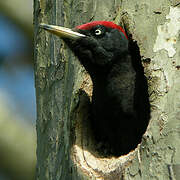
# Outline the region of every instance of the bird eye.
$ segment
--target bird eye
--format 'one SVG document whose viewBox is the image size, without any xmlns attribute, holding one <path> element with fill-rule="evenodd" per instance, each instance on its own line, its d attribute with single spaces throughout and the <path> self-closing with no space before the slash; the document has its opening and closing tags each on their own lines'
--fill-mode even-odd
<svg viewBox="0 0 180 180">
<path fill-rule="evenodd" d="M 96 29 L 95 31 L 95 35 L 101 35 L 102 33 L 103 32 L 99 29 Z"/>
</svg>

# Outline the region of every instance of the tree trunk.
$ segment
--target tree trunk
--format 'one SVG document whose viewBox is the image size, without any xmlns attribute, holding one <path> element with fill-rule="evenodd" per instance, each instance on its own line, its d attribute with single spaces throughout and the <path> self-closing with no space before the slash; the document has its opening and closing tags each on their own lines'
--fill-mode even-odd
<svg viewBox="0 0 180 180">
<path fill-rule="evenodd" d="M 79 1 L 67 0 L 57 0 L 47 1 L 42 0 L 38 1 L 34 1 L 35 47 L 35 69 L 37 108 L 37 179 L 42 180 L 65 180 L 104 179 L 108 180 L 112 179 L 137 180 L 141 179 L 146 180 L 158 180 L 180 179 L 180 127 L 179 123 L 180 117 L 180 44 L 179 36 L 180 24 L 180 6 L 176 0 L 171 1 L 161 0 L 148 0 L 138 1 L 116 0 L 112 1 L 106 0 L 85 0 Z M 92 91 L 92 84 L 89 76 L 74 55 L 60 39 L 38 28 L 38 23 L 42 23 L 61 25 L 70 28 L 93 20 L 107 20 L 123 25 L 127 32 L 137 44 L 139 48 L 142 62 L 148 82 L 149 92 L 149 99 L 151 106 L 151 118 L 146 133 L 142 136 L 142 141 L 135 150 L 126 155 L 119 157 L 106 157 L 98 156 L 94 149 L 93 135 L 88 122 L 88 108 Z"/>
</svg>

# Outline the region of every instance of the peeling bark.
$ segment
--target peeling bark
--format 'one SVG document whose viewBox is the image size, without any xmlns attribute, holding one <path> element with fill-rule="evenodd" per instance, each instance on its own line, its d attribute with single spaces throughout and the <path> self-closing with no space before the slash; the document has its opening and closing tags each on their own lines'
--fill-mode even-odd
<svg viewBox="0 0 180 180">
<path fill-rule="evenodd" d="M 41 0 L 39 1 L 34 1 L 35 46 L 35 67 L 37 110 L 37 179 L 42 180 L 59 179 L 64 180 L 105 179 L 142 180 L 155 179 L 164 180 L 173 179 L 180 180 L 180 175 L 179 171 L 180 167 L 180 127 L 179 123 L 180 117 L 180 43 L 179 27 L 180 29 L 180 8 L 177 0 L 172 1 L 162 0 L 158 1 L 152 0 L 138 2 L 130 0 L 116 0 L 112 1 L 88 0 L 77 1 L 55 0 L 49 1 Z M 95 150 L 95 145 L 93 139 L 93 135 L 89 127 L 88 120 L 88 106 L 91 100 L 92 84 L 88 75 L 72 53 L 60 39 L 43 31 L 38 28 L 38 24 L 42 22 L 49 24 L 63 25 L 70 28 L 75 26 L 93 20 L 104 20 L 113 21 L 124 26 L 128 34 L 139 46 L 146 77 L 148 81 L 151 110 L 151 119 L 146 132 L 142 137 L 142 141 L 135 150 L 124 156 L 118 157 L 101 157 Z"/>
</svg>

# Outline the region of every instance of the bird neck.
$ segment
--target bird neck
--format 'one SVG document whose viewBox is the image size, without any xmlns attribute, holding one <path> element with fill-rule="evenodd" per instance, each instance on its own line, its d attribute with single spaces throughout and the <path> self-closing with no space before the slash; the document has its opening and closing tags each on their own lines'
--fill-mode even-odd
<svg viewBox="0 0 180 180">
<path fill-rule="evenodd" d="M 131 59 L 129 55 L 126 56 L 116 61 L 117 63 L 113 64 L 113 65 L 109 71 L 110 72 L 104 72 L 104 74 L 100 71 L 97 72 L 96 76 L 92 77 L 93 85 L 93 103 L 95 106 L 95 108 L 99 109 L 99 113 L 104 111 L 104 107 L 110 106 L 114 106 L 114 108 L 121 108 L 123 112 L 132 112 L 133 114 L 134 108 L 134 97 L 136 73 L 132 65 Z"/>
</svg>

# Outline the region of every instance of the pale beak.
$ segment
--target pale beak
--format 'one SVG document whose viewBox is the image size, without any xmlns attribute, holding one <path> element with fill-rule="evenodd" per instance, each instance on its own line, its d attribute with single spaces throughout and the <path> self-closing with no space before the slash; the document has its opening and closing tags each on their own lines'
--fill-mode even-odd
<svg viewBox="0 0 180 180">
<path fill-rule="evenodd" d="M 62 38 L 62 39 L 67 38 L 65 39 L 70 39 L 75 40 L 83 37 L 87 37 L 85 35 L 74 31 L 68 28 L 62 27 L 60 26 L 50 25 L 42 23 L 41 25 L 40 23 L 40 27 Z"/>
</svg>

